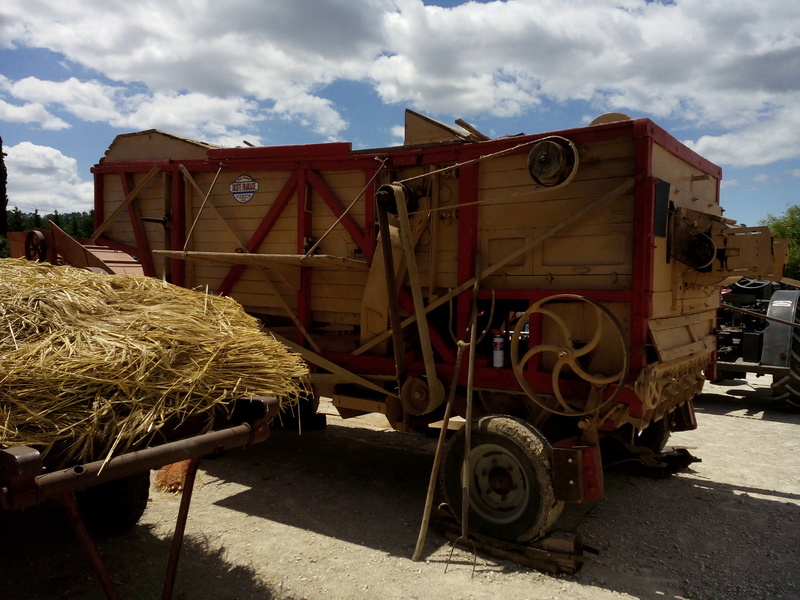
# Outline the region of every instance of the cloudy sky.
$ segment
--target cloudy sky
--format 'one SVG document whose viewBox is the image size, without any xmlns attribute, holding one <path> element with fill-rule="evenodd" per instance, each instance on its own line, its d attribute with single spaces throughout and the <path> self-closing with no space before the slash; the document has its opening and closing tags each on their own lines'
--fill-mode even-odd
<svg viewBox="0 0 800 600">
<path fill-rule="evenodd" d="M 462 117 L 489 136 L 545 132 L 584 125 L 602 113 L 614 111 L 650 118 L 723 168 L 722 200 L 727 216 L 752 226 L 769 213 L 778 215 L 800 200 L 800 2 L 785 0 L 507 0 L 483 1 L 435 0 L 119 0 L 2 0 L 0 7 L 0 127 L 9 175 L 9 206 L 42 213 L 90 210 L 92 201 L 91 170 L 117 134 L 154 128 L 230 147 L 248 141 L 261 145 L 348 141 L 357 149 L 397 144 L 406 106 L 449 123 Z"/>
</svg>

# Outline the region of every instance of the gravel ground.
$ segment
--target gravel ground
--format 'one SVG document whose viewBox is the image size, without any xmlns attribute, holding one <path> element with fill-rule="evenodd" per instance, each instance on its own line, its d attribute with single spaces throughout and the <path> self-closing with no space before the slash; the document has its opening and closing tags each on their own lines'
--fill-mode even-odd
<svg viewBox="0 0 800 600">
<path fill-rule="evenodd" d="M 392 432 L 375 416 L 347 421 L 329 415 L 327 429 L 301 435 L 277 430 L 265 444 L 203 463 L 196 485 L 174 597 L 178 599 L 334 600 L 356 598 L 397 599 L 608 599 L 613 598 L 694 599 L 800 599 L 800 577 L 796 565 L 800 544 L 800 413 L 780 411 L 770 400 L 765 378 L 721 384 L 708 385 L 696 402 L 699 430 L 674 435 L 669 444 L 686 447 L 703 461 L 664 481 L 606 472 L 606 499 L 568 508 L 558 526 L 581 534 L 585 544 L 599 551 L 576 575 L 555 577 L 458 548 L 450 555 L 450 544 L 436 532 L 429 533 L 423 561 L 411 562 L 436 440 Z M 41 506 L 18 513 L 0 513 L 0 599 L 60 599 L 91 600 L 104 598 L 85 557 L 57 507 Z M 100 541 L 100 550 L 123 599 L 159 598 L 180 497 L 152 490 L 150 503 L 140 523 L 130 533 Z"/>
</svg>

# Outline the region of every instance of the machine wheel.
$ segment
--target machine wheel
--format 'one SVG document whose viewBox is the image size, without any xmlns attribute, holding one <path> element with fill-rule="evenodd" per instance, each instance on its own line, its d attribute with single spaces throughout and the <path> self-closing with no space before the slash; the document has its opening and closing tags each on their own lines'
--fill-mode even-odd
<svg viewBox="0 0 800 600">
<path fill-rule="evenodd" d="M 101 534 L 112 534 L 124 532 L 134 526 L 141 517 L 148 503 L 150 484 L 150 471 L 104 483 L 76 493 L 77 502 L 82 516 L 89 530 Z"/>
<path fill-rule="evenodd" d="M 532 426 L 519 418 L 495 415 L 482 418 L 473 424 L 470 457 L 470 504 L 469 523 L 471 531 L 504 540 L 524 542 L 543 536 L 551 530 L 563 508 L 563 502 L 555 501 L 550 471 L 550 447 L 548 441 Z M 458 517 L 461 513 L 462 499 L 461 475 L 463 463 L 465 433 L 463 427 L 451 440 L 443 460 L 440 478 L 445 499 Z"/>
<path fill-rule="evenodd" d="M 627 376 L 630 364 L 623 327 L 613 313 L 603 305 L 587 297 L 571 294 L 557 294 L 543 299 L 530 306 L 518 320 L 510 340 L 511 362 L 514 373 L 521 387 L 535 403 L 551 413 L 567 416 L 580 416 L 598 412 L 618 395 Z M 520 356 L 521 339 L 524 326 L 532 316 L 537 314 L 549 319 L 560 333 L 560 343 L 535 345 Z M 537 354 L 549 354 L 555 356 L 556 360 L 551 374 L 553 398 L 537 392 L 527 380 L 525 373 L 527 365 Z M 574 303 L 586 308 L 587 318 L 594 322 L 594 330 L 590 340 L 577 340 L 568 325 L 555 309 L 561 303 Z M 586 398 L 564 398 L 560 387 L 570 371 L 578 378 L 592 385 L 597 401 L 588 405 Z M 619 371 L 609 375 L 589 372 L 585 363 L 593 353 L 619 355 L 623 361 Z M 615 386 L 610 395 L 603 395 L 609 385 Z M 605 330 L 611 332 L 606 336 Z"/>
<path fill-rule="evenodd" d="M 793 328 L 791 342 L 789 362 L 789 370 L 788 374 L 781 376 L 775 374 L 771 385 L 774 399 L 785 402 L 793 409 L 800 409 L 800 329 Z M 794 323 L 800 323 L 800 304 L 795 312 L 794 319 Z"/>
<path fill-rule="evenodd" d="M 47 246 L 45 236 L 41 231 L 35 230 L 30 230 L 26 236 L 25 241 L 25 258 L 30 261 L 43 262 L 47 260 Z"/>
<path fill-rule="evenodd" d="M 772 385 L 773 399 L 785 402 L 794 409 L 800 409 L 800 354 L 796 349 L 798 343 L 797 334 L 794 334 L 793 344 L 790 368 L 790 373 L 781 377 L 774 375 Z"/>
</svg>

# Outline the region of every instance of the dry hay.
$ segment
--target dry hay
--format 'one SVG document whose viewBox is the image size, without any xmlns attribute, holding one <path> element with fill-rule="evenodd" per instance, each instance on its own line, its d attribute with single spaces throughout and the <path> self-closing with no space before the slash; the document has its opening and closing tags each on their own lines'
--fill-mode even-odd
<svg viewBox="0 0 800 600">
<path fill-rule="evenodd" d="M 180 288 L 157 279 L 132 275 L 100 275 L 81 269 L 29 262 L 23 259 L 0 259 L 0 446 L 31 445 L 58 455 L 61 462 L 99 460 L 148 443 L 169 421 L 201 418 L 199 434 L 212 427 L 213 414 L 243 395 L 279 396 L 285 404 L 297 399 L 308 371 L 300 357 L 260 330 L 258 322 L 231 299 Z"/>
</svg>

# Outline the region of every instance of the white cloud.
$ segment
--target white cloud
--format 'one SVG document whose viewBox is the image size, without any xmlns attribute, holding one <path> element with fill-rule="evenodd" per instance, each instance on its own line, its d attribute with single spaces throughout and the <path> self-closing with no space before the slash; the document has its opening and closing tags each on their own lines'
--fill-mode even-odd
<svg viewBox="0 0 800 600">
<path fill-rule="evenodd" d="M 797 92 L 787 106 L 777 108 L 768 116 L 748 125 L 720 135 L 704 135 L 696 141 L 685 142 L 697 152 L 715 162 L 736 167 L 753 166 L 763 166 L 782 160 L 795 159 L 800 157 L 800 147 L 796 141 L 800 135 L 800 92 Z"/>
<path fill-rule="evenodd" d="M 124 129 L 160 129 L 209 142 L 226 144 L 232 140 L 238 144 L 244 134 L 253 143 L 259 143 L 259 136 L 250 127 L 256 122 L 264 118 L 258 111 L 258 106 L 254 103 L 237 97 L 225 98 L 217 98 L 195 93 L 180 94 L 174 93 L 157 93 L 151 96 L 141 94 L 125 99 L 123 110 L 110 121 L 113 126 Z"/>
<path fill-rule="evenodd" d="M 798 3 L 779 0 L 683 0 L 663 3 L 640 0 L 517 0 L 466 3 L 450 8 L 423 5 L 422 0 L 296 0 L 285 2 L 183 0 L 167 3 L 155 0 L 80 3 L 57 0 L 4 0 L 0 13 L 0 31 L 6 43 L 48 48 L 110 80 L 48 82 L 27 78 L 0 88 L 13 96 L 0 105 L 0 119 L 40 123 L 43 128 L 65 126 L 63 113 L 135 129 L 158 127 L 200 138 L 257 137 L 272 118 L 289 119 L 324 137 L 339 138 L 348 126 L 339 106 L 324 96 L 325 86 L 340 79 L 371 82 L 383 101 L 437 114 L 517 116 L 536 109 L 540 104 L 584 100 L 600 113 L 612 110 L 670 120 L 683 128 L 714 127 L 714 135 L 697 136 L 691 145 L 718 164 L 762 165 L 800 155 L 800 21 Z M 135 95 L 123 88 L 135 84 Z"/>
<path fill-rule="evenodd" d="M 4 121 L 14 123 L 25 123 L 34 124 L 46 130 L 59 130 L 69 128 L 70 124 L 51 114 L 45 107 L 38 103 L 28 103 L 20 106 L 12 104 L 0 99 L 0 121 Z"/>
<path fill-rule="evenodd" d="M 46 81 L 31 76 L 9 84 L 9 93 L 18 99 L 48 105 L 59 105 L 69 112 L 85 121 L 108 121 L 114 118 L 117 113 L 115 106 L 117 97 L 121 96 L 124 92 L 122 88 L 104 85 L 96 81 L 83 82 L 73 77 L 62 82 Z"/>
<path fill-rule="evenodd" d="M 80 180 L 76 160 L 51 147 L 35 145 L 29 142 L 22 142 L 17 145 L 3 148 L 7 155 L 5 162 L 8 172 L 8 182 L 7 193 L 9 200 L 8 209 L 16 207 L 25 212 L 32 212 L 37 209 L 43 215 L 57 210 L 61 213 L 90 211 L 93 203 L 93 183 Z"/>
</svg>

